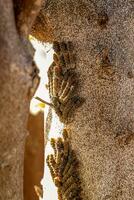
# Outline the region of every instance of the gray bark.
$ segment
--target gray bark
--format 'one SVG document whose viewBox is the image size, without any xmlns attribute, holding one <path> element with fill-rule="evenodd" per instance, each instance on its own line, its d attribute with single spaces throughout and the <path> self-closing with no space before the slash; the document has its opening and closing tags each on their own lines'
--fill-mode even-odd
<svg viewBox="0 0 134 200">
<path fill-rule="evenodd" d="M 23 37 L 24 34 L 19 34 L 19 29 L 22 25 L 22 23 L 19 24 L 17 29 L 16 27 L 17 21 L 17 15 L 16 17 L 16 22 L 14 13 L 13 2 L 10 0 L 1 0 L 0 3 L 0 67 L 0 130 L 0 200 L 23 200 L 23 175 L 24 145 L 27 132 L 26 128 L 27 124 L 27 120 L 29 111 L 29 106 L 30 98 L 29 93 L 32 86 L 32 79 L 31 75 L 33 71 L 32 61 L 32 57 L 27 49 L 26 42 L 25 43 L 22 41 L 27 41 L 27 37 Z M 24 26 L 27 28 L 28 24 Z"/>
<path fill-rule="evenodd" d="M 132 200 L 134 197 L 134 112 L 134 2 L 131 0 L 96 0 L 92 1 L 84 0 L 69 1 L 63 0 L 52 0 L 45 1 L 40 14 L 33 28 L 33 35 L 43 42 L 47 41 L 51 42 L 55 40 L 60 41 L 72 41 L 76 50 L 77 64 L 77 71 L 79 74 L 79 81 L 80 85 L 79 92 L 80 96 L 84 97 L 86 101 L 75 113 L 74 121 L 67 126 L 71 134 L 71 142 L 74 149 L 77 153 L 80 163 L 80 169 L 83 191 L 83 199 L 102 200 Z"/>
</svg>

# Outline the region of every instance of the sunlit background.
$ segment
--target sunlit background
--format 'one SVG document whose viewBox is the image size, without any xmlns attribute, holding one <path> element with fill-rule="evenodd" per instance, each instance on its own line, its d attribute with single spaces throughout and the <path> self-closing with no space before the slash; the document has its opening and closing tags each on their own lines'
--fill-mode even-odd
<svg viewBox="0 0 134 200">
<path fill-rule="evenodd" d="M 47 73 L 49 67 L 53 61 L 53 56 L 54 50 L 53 52 L 52 44 L 46 43 L 45 44 L 43 43 L 38 42 L 36 39 L 32 38 L 30 38 L 32 44 L 36 51 L 35 50 L 35 54 L 34 59 L 40 71 L 39 75 L 41 79 L 40 80 L 40 84 L 31 102 L 30 107 L 30 113 L 31 111 L 34 115 L 35 114 L 41 109 L 43 109 L 44 113 L 44 134 L 45 132 L 45 125 L 47 114 L 48 114 L 49 106 L 45 105 L 44 107 L 38 100 L 37 101 L 34 97 L 38 96 L 39 97 L 44 100 L 48 102 L 50 102 L 48 90 L 46 86 L 48 84 L 48 80 Z M 57 191 L 56 187 L 55 187 L 50 175 L 49 168 L 48 169 L 46 162 L 45 165 L 44 176 L 43 178 L 41 182 L 41 183 L 43 187 L 43 200 L 52 200 L 50 199 L 56 200 L 58 199 L 57 195 Z M 53 116 L 50 131 L 48 137 L 48 141 L 46 145 L 45 152 L 45 161 L 47 156 L 47 155 L 53 153 L 52 151 L 53 151 L 50 145 L 49 141 L 51 137 L 56 137 L 60 136 L 62 129 L 63 131 L 63 126 L 54 112 L 52 111 L 53 112 Z"/>
</svg>

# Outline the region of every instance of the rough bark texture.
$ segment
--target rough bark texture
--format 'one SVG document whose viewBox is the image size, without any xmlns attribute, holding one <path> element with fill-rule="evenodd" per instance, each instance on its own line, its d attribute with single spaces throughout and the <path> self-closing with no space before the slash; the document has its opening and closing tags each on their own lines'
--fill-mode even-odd
<svg viewBox="0 0 134 200">
<path fill-rule="evenodd" d="M 85 97 L 86 102 L 77 111 L 73 122 L 67 126 L 71 134 L 71 140 L 73 147 L 77 152 L 80 162 L 80 166 L 83 189 L 83 199 L 102 200 L 132 200 L 134 197 L 134 112 L 134 2 L 131 0 L 96 0 L 92 1 L 84 0 L 49 0 L 44 2 L 41 12 L 33 28 L 33 35 L 42 41 L 52 41 L 56 40 L 61 41 L 72 41 L 76 50 L 77 62 L 77 70 L 80 76 L 80 88 L 79 90 L 80 96 Z M 48 27 L 43 28 L 44 24 Z M 50 30 L 49 35 L 47 30 Z"/>
<path fill-rule="evenodd" d="M 14 12 L 14 6 L 12 0 L 1 0 L 0 3 L 0 66 L 1 64 L 0 71 L 0 200 L 23 200 L 23 175 L 24 145 L 27 132 L 26 128 L 27 124 L 27 120 L 29 111 L 29 92 L 32 87 L 32 74 L 34 69 L 32 63 L 32 55 L 28 52 L 27 47 L 23 41 L 28 39 L 26 34 L 24 39 L 23 35 L 18 33 L 20 28 L 16 29 L 17 17 L 15 21 Z M 21 23 L 20 26 L 21 29 Z"/>
</svg>

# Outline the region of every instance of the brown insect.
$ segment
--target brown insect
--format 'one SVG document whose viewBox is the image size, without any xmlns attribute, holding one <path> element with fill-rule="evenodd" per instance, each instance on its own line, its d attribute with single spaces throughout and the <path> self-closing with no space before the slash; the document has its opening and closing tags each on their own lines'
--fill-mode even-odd
<svg viewBox="0 0 134 200">
<path fill-rule="evenodd" d="M 54 61 L 50 67 L 49 66 L 48 75 L 49 83 L 48 83 L 51 102 L 55 111 L 59 117 L 62 122 L 67 123 L 68 121 L 68 117 L 71 112 L 69 111 L 73 110 L 73 112 L 77 106 L 78 108 L 78 105 L 76 99 L 80 101 L 80 97 L 77 97 L 77 92 L 76 87 L 77 89 L 78 83 L 77 85 L 78 79 L 77 74 L 75 70 L 75 57 L 72 43 L 70 42 L 64 43 L 66 42 L 60 42 L 54 41 L 53 46 L 55 52 L 54 57 L 53 56 Z"/>
<path fill-rule="evenodd" d="M 54 151 L 54 154 L 56 158 L 56 142 L 55 138 L 51 138 L 50 143 Z"/>
<path fill-rule="evenodd" d="M 54 155 L 48 155 L 47 159 L 47 163 L 50 170 L 51 175 L 56 187 L 57 187 L 58 195 L 58 200 L 64 200 L 64 199 L 68 200 L 73 199 L 77 199 L 81 200 L 81 194 L 80 196 L 81 190 L 80 181 L 78 171 L 76 167 L 76 166 L 78 163 L 76 156 L 69 143 L 69 139 L 68 135 L 67 130 L 64 129 L 63 132 L 63 138 L 52 139 L 51 142 L 52 147 L 54 151 Z M 55 152 L 56 150 L 56 154 Z"/>
<path fill-rule="evenodd" d="M 70 42 L 64 43 L 66 42 L 59 42 L 55 41 L 53 44 L 54 51 L 55 51 L 53 59 L 54 60 L 48 70 L 48 86 L 51 103 L 49 103 L 37 97 L 35 98 L 47 104 L 53 108 L 58 116 L 61 122 L 65 123 L 69 123 L 76 108 L 80 106 L 81 106 L 84 101 L 84 99 L 79 97 L 77 94 L 78 82 L 78 78 L 77 74 L 75 70 L 75 65 L 76 65 L 74 52 L 72 43 Z"/>
</svg>

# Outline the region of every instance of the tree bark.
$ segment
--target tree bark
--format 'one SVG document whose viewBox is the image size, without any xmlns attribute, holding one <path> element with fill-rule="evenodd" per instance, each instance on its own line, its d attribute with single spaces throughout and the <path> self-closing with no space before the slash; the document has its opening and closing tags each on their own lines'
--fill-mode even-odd
<svg viewBox="0 0 134 200">
<path fill-rule="evenodd" d="M 92 1 L 82 0 L 71 1 L 59 0 L 45 1 L 40 13 L 33 27 L 32 34 L 41 41 L 45 41 L 53 42 L 54 40 L 61 41 L 67 41 L 69 40 L 73 42 L 76 53 L 77 72 L 79 73 L 79 82 L 80 86 L 79 91 L 80 96 L 84 97 L 86 101 L 75 113 L 74 121 L 66 127 L 70 131 L 71 137 L 71 141 L 73 148 L 77 153 L 80 163 L 80 173 L 82 182 L 83 194 L 83 199 L 102 200 L 132 200 L 134 196 L 134 115 L 134 37 L 134 3 L 130 0 L 108 0 L 96 0 Z M 44 23 L 46 27 L 44 28 Z"/>
<path fill-rule="evenodd" d="M 40 184 L 42 177 L 43 179 L 44 167 L 44 122 L 44 113 L 40 111 L 41 112 L 39 112 L 35 114 L 29 113 L 28 124 L 28 128 L 29 134 L 27 138 L 26 139 L 25 147 L 24 162 L 24 200 L 39 200 L 39 198 L 36 193 L 35 188 L 38 187 L 42 189 L 41 182 Z"/>
<path fill-rule="evenodd" d="M 0 199 L 3 200 L 23 200 L 23 176 L 24 154 L 24 145 L 27 132 L 26 128 L 27 124 L 27 120 L 29 112 L 29 104 L 31 96 L 31 91 L 33 84 L 33 73 L 35 69 L 32 56 L 27 47 L 28 43 L 28 31 L 24 33 L 21 28 L 23 24 L 21 22 L 17 25 L 19 15 L 15 17 L 15 13 L 18 13 L 15 6 L 16 0 L 14 3 L 10 0 L 1 0 L 0 3 L 0 66 L 1 64 L 0 71 L 0 132 Z M 32 22 L 25 24 L 25 28 L 28 30 L 29 26 L 32 25 Z M 36 3 L 39 5 L 40 0 L 36 0 Z M 37 9 L 36 16 L 39 10 Z M 24 11 L 22 8 L 22 14 Z"/>
</svg>

